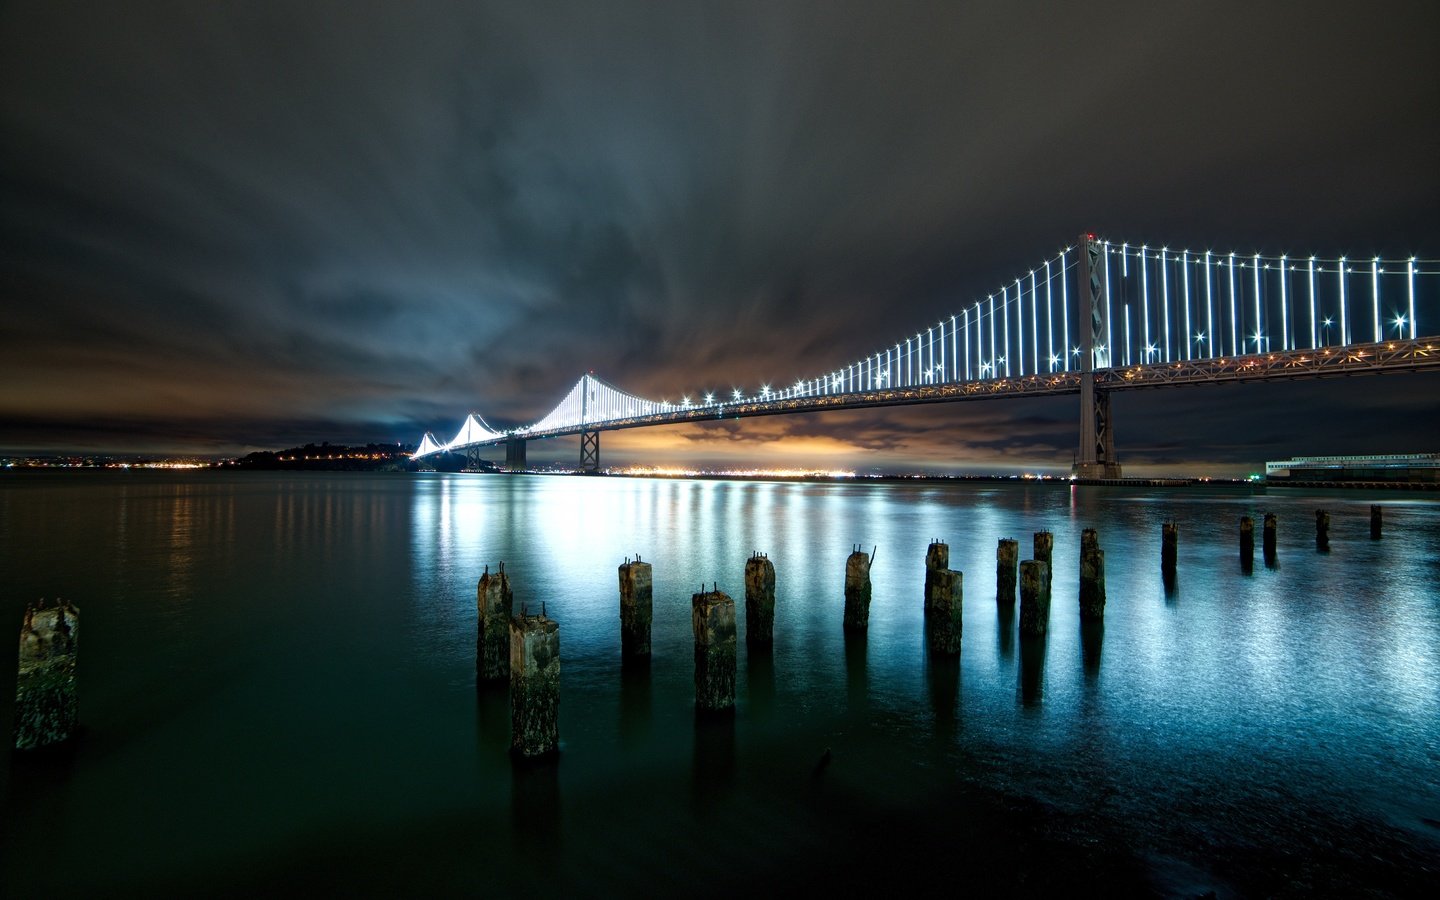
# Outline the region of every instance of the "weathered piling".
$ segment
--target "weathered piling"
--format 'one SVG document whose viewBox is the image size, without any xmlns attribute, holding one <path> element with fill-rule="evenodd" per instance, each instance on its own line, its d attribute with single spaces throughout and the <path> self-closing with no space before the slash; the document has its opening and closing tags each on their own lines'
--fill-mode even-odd
<svg viewBox="0 0 1440 900">
<path fill-rule="evenodd" d="M 844 628 L 851 631 L 864 631 L 868 626 L 868 615 L 871 598 L 871 582 L 869 574 L 875 550 L 868 557 L 857 545 L 847 559 L 845 575 L 845 595 Z"/>
<path fill-rule="evenodd" d="M 1177 571 L 1178 549 L 1178 525 L 1173 522 L 1164 522 L 1162 526 L 1162 550 L 1161 554 L 1162 576 L 1167 580 L 1174 580 Z"/>
<path fill-rule="evenodd" d="M 1376 540 L 1381 539 L 1382 535 L 1382 505 L 1370 505 L 1370 538 Z"/>
<path fill-rule="evenodd" d="M 925 563 L 926 569 L 924 587 L 924 612 L 927 617 L 931 614 L 935 607 L 941 588 L 940 574 L 948 569 L 949 549 L 947 544 L 936 540 L 931 542 L 927 549 Z"/>
<path fill-rule="evenodd" d="M 1276 543 L 1277 521 L 1275 513 L 1265 513 L 1263 521 L 1263 554 L 1266 565 L 1274 565 L 1276 558 Z"/>
<path fill-rule="evenodd" d="M 555 752 L 558 748 L 558 716 L 560 664 L 559 625 L 545 615 L 542 607 L 541 615 L 529 615 L 523 612 L 509 620 L 509 669 L 512 735 L 511 748 L 514 753 L 527 759 Z"/>
<path fill-rule="evenodd" d="M 1045 634 L 1050 608 L 1050 576 L 1048 570 L 1049 566 L 1045 562 L 1036 560 L 1027 560 L 1019 563 L 1020 604 L 1019 621 L 1019 632 L 1021 636 L 1039 636 Z"/>
<path fill-rule="evenodd" d="M 956 655 L 961 651 L 963 592 L 963 576 L 961 572 L 945 569 L 935 572 L 935 588 L 931 610 L 927 623 L 927 635 L 931 652 L 941 655 Z"/>
<path fill-rule="evenodd" d="M 1046 531 L 1034 532 L 1033 539 L 1033 551 L 1032 558 L 1037 561 L 1045 562 L 1047 566 L 1047 579 L 1053 578 L 1053 552 L 1054 538 L 1053 533 Z M 1047 582 L 1047 588 L 1051 584 Z"/>
<path fill-rule="evenodd" d="M 755 553 L 747 560 L 744 573 L 747 644 L 769 644 L 773 642 L 773 629 L 775 594 L 775 568 L 765 554 Z"/>
<path fill-rule="evenodd" d="M 1083 529 L 1081 541 L 1079 576 L 1079 600 L 1080 618 L 1082 622 L 1103 621 L 1106 598 L 1104 560 L 1104 551 L 1099 548 L 1097 532 L 1093 529 Z"/>
<path fill-rule="evenodd" d="M 27 608 L 20 634 L 14 727 L 15 748 L 20 749 L 37 749 L 66 741 L 74 735 L 78 717 L 77 667 L 79 612 L 77 608 L 57 599 L 55 607 L 46 608 L 43 601 Z"/>
<path fill-rule="evenodd" d="M 733 599 L 716 589 L 707 592 L 703 591 L 692 595 L 692 622 L 695 644 L 694 652 L 695 666 L 695 700 L 697 708 L 703 711 L 720 711 L 733 709 L 735 701 L 736 657 L 736 634 L 735 607 Z"/>
<path fill-rule="evenodd" d="M 1006 538 L 999 540 L 997 548 L 997 604 L 1014 604 L 1016 600 L 1016 581 L 1018 557 L 1018 541 Z"/>
<path fill-rule="evenodd" d="M 653 615 L 652 578 L 652 565 L 642 562 L 638 554 L 633 561 L 627 558 L 618 568 L 620 603 L 621 641 L 622 658 L 637 658 L 648 657 L 651 652 L 651 635 Z"/>
<path fill-rule="evenodd" d="M 1247 572 L 1252 569 L 1254 552 L 1253 519 L 1248 516 L 1240 518 L 1239 535 L 1239 550 L 1242 569 Z"/>
<path fill-rule="evenodd" d="M 1328 552 L 1330 548 L 1329 543 L 1329 535 L 1330 517 L 1327 510 L 1315 510 L 1315 526 L 1316 530 L 1315 537 L 1317 551 Z"/>
<path fill-rule="evenodd" d="M 490 573 L 487 564 L 477 586 L 478 635 L 476 664 L 477 678 L 480 682 L 503 680 L 509 676 L 511 652 L 510 624 L 513 602 L 513 595 L 501 561 L 497 573 Z"/>
</svg>

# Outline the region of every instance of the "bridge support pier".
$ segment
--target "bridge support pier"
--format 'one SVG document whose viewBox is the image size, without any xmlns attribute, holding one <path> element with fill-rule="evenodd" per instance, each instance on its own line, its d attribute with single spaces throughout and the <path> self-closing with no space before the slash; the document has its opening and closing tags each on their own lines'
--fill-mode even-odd
<svg viewBox="0 0 1440 900">
<path fill-rule="evenodd" d="M 527 469 L 526 458 L 526 441 L 521 438 L 511 438 L 505 441 L 506 454 L 505 471 L 513 473 L 523 472 Z"/>
<path fill-rule="evenodd" d="M 599 472 L 599 431 L 581 431 L 580 466 L 580 472 L 588 474 L 594 474 Z"/>
<path fill-rule="evenodd" d="M 1087 479 L 1116 479 L 1122 476 L 1115 450 L 1109 392 L 1095 388 L 1094 370 L 1111 367 L 1111 356 L 1106 336 L 1108 329 L 1106 305 L 1104 301 L 1107 268 L 1103 259 L 1104 248 L 1094 235 L 1085 234 L 1080 237 L 1077 295 L 1082 318 L 1079 329 L 1081 373 L 1080 447 L 1072 472 L 1075 477 Z"/>
</svg>

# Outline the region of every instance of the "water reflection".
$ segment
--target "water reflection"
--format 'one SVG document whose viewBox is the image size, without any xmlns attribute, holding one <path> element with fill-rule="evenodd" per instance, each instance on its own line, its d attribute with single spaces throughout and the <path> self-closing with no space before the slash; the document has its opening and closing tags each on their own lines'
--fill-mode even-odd
<svg viewBox="0 0 1440 900">
<path fill-rule="evenodd" d="M 748 714 L 758 722 L 766 722 L 772 717 L 775 703 L 775 671 L 773 647 L 767 644 L 758 644 L 747 647 L 746 670 L 747 680 Z"/>
<path fill-rule="evenodd" d="M 934 730 L 937 738 L 947 741 L 955 736 L 957 728 L 957 710 L 961 673 L 960 656 L 927 653 L 926 668 L 926 679 L 934 722 Z"/>
<path fill-rule="evenodd" d="M 704 814 L 712 812 L 729 796 L 734 779 L 735 769 L 735 716 L 732 711 L 723 713 L 697 711 L 695 715 L 694 746 L 692 768 L 692 802 L 697 813 Z"/>
<path fill-rule="evenodd" d="M 1020 698 L 1022 706 L 1029 708 L 1038 707 L 1043 698 L 1044 667 L 1047 648 L 1047 637 L 1043 635 L 1036 637 L 1023 636 L 1019 638 L 1019 651 Z"/>
<path fill-rule="evenodd" d="M 559 758 L 553 756 L 534 760 L 514 760 L 511 767 L 511 812 L 512 860 L 516 866 L 526 867 L 540 881 L 553 876 L 554 866 L 561 857 L 562 846 L 562 806 L 559 782 Z"/>
<path fill-rule="evenodd" d="M 635 658 L 622 658 L 621 671 L 620 716 L 620 735 L 623 746 L 638 746 L 649 735 L 652 723 L 652 690 L 651 659 L 647 656 Z"/>
<path fill-rule="evenodd" d="M 997 623 L 998 645 L 999 654 L 1002 659 L 1009 659 L 1013 656 L 1014 650 L 1016 609 L 1014 604 L 998 604 L 997 609 Z"/>
<path fill-rule="evenodd" d="M 846 633 L 844 637 L 844 647 L 848 708 L 853 713 L 861 713 L 868 709 L 867 636 L 862 633 Z"/>
<path fill-rule="evenodd" d="M 1104 621 L 1097 622 L 1084 622 L 1080 624 L 1083 670 L 1087 682 L 1094 682 L 1099 674 L 1101 659 L 1101 653 L 1104 635 Z"/>
</svg>

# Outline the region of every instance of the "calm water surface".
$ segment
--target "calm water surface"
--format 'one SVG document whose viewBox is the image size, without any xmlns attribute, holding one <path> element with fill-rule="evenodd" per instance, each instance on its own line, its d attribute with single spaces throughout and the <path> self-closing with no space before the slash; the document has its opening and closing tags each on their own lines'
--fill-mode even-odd
<svg viewBox="0 0 1440 900">
<path fill-rule="evenodd" d="M 26 601 L 61 595 L 83 609 L 81 739 L 71 752 L 33 760 L 4 751 L 0 889 L 5 895 L 303 890 L 360 893 L 594 891 L 717 893 L 755 884 L 907 884 L 934 874 L 1014 892 L 1098 883 L 1165 894 L 1410 893 L 1435 884 L 1440 837 L 1440 502 L 1423 496 L 991 485 L 794 484 L 516 476 L 65 473 L 0 478 L 0 667 L 15 672 L 14 639 Z M 518 601 L 545 608 L 562 625 L 561 757 L 556 765 L 518 768 L 509 761 L 506 694 L 474 687 L 475 584 L 484 566 L 504 560 Z M 774 652 L 748 654 L 742 638 L 734 719 L 694 717 L 689 595 L 713 581 L 743 604 L 743 562 L 753 549 L 767 552 L 778 570 Z M 995 542 L 1054 531 L 1054 596 L 1047 640 L 1023 642 L 995 602 Z M 923 555 L 931 538 L 945 539 L 964 578 L 964 648 L 958 663 L 927 657 L 922 630 Z M 648 673 L 620 670 L 616 566 L 637 552 L 654 565 L 654 658 Z M 841 628 L 844 559 L 854 543 L 878 547 L 868 641 L 847 641 Z M 1079 535 L 1095 526 L 1106 555 L 1108 603 L 1103 629 L 1080 628 L 1076 603 Z M 1279 564 L 1241 573 L 1236 548 L 1239 516 L 1279 514 Z M 1178 586 L 1168 593 L 1159 577 L 1160 524 L 1181 522 Z M 1314 509 L 1331 511 L 1331 553 L 1314 550 Z M 1385 503 L 1385 539 L 1368 539 L 1368 503 Z M 13 690 L 5 687 L 0 724 L 10 731 Z"/>
</svg>

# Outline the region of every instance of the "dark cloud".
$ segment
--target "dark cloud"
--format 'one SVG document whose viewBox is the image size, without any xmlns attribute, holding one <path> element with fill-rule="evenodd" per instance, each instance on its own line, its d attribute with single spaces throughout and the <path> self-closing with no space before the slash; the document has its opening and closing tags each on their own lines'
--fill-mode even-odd
<svg viewBox="0 0 1440 900">
<path fill-rule="evenodd" d="M 47 2 L 0 7 L 0 384 L 0 447 L 241 448 L 328 437 L 413 440 L 425 428 L 450 432 L 472 408 L 503 425 L 535 420 L 586 369 L 649 397 L 790 380 L 868 353 L 986 292 L 1090 227 L 1124 239 L 1265 251 L 1432 254 L 1439 243 L 1440 61 L 1431 46 L 1440 18 L 1433 3 L 1326 4 L 592 3 L 136 3 L 101 5 Z M 1234 389 L 1235 409 L 1212 414 L 1200 392 L 1169 392 L 1170 404 L 1136 400 L 1150 425 L 1121 418 L 1122 452 L 1142 459 L 1238 462 L 1278 449 L 1435 445 L 1433 389 L 1424 379 L 1398 379 L 1345 412 L 1366 428 L 1358 439 L 1334 434 L 1328 388 Z M 770 454 L 782 442 L 833 439 L 865 455 L 930 464 L 965 458 L 1068 465 L 1074 403 L 1027 401 L 753 422 L 722 430 L 734 453 Z"/>
</svg>

